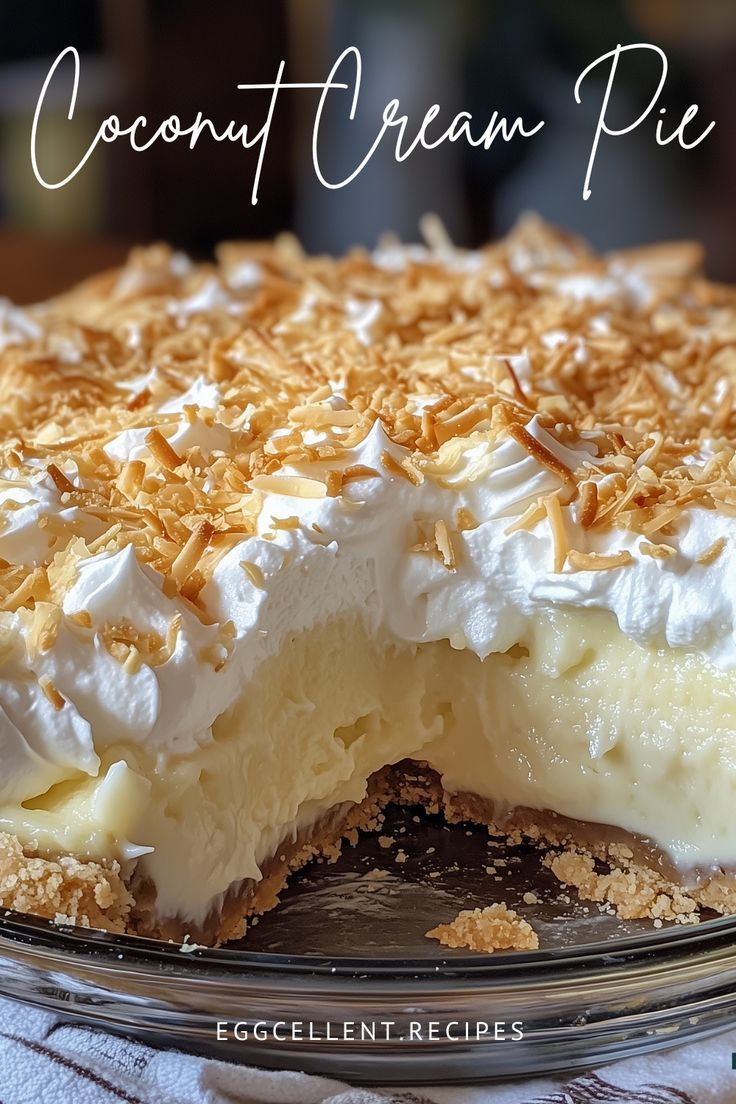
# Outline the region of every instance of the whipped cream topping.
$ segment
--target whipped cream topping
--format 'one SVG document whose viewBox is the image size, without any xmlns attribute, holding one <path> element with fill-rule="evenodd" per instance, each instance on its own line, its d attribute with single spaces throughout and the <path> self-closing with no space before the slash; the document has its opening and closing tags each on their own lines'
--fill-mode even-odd
<svg viewBox="0 0 736 1104">
<path fill-rule="evenodd" d="M 443 487 L 428 479 L 419 487 L 382 470 L 380 458 L 387 451 L 400 459 L 401 452 L 377 422 L 362 445 L 349 453 L 347 464 L 364 464 L 380 473 L 380 478 L 354 482 L 346 499 L 294 499 L 288 495 L 266 494 L 261 510 L 260 527 L 274 539 L 250 538 L 223 559 L 205 593 L 206 606 L 222 619 L 229 609 L 240 634 L 247 624 L 243 596 L 252 610 L 252 589 L 235 569 L 244 558 L 262 568 L 266 585 L 258 598 L 259 624 L 271 638 L 265 649 L 280 646 L 281 634 L 267 617 L 271 599 L 301 623 L 300 606 L 318 600 L 324 618 L 355 601 L 356 579 L 371 587 L 356 603 L 403 641 L 420 642 L 447 639 L 473 650 L 482 658 L 494 651 L 505 651 L 524 635 L 525 621 L 540 617 L 550 604 L 611 610 L 624 632 L 638 643 L 691 648 L 723 668 L 736 666 L 736 586 L 723 579 L 722 572 L 696 561 L 721 537 L 735 536 L 735 523 L 726 516 L 697 508 L 685 514 L 678 534 L 676 555 L 662 560 L 640 553 L 641 536 L 621 530 L 587 531 L 580 526 L 580 501 L 563 508 L 565 524 L 579 549 L 600 554 L 630 551 L 635 563 L 620 571 L 553 571 L 553 538 L 545 521 L 530 530 L 507 534 L 509 526 L 529 504 L 560 486 L 554 474 L 513 439 L 493 444 L 479 433 L 458 452 L 457 465 L 442 477 Z M 467 509 L 479 525 L 462 533 L 457 567 L 451 572 L 436 556 L 406 551 L 415 543 L 414 524 L 445 519 L 451 528 L 458 510 Z M 572 469 L 595 461 L 595 452 L 565 448 L 533 418 L 527 429 L 537 440 Z M 327 557 L 351 580 L 342 596 L 334 583 L 310 597 L 301 579 Z M 274 521 L 299 515 L 299 529 L 268 531 Z"/>
<path fill-rule="evenodd" d="M 6 513 L 6 523 L 0 530 L 0 556 L 9 563 L 41 563 L 48 553 L 51 537 L 42 520 L 54 515 L 63 524 L 70 524 L 79 515 L 75 507 L 63 508 L 60 502 L 58 491 L 46 471 L 41 471 L 30 480 L 19 481 L 11 470 L 0 474 L 0 506 Z"/>
<path fill-rule="evenodd" d="M 52 648 L 31 658 L 20 656 L 4 670 L 1 750 L 6 770 L 0 795 L 20 801 L 68 766 L 94 774 L 98 753 L 117 743 L 141 746 L 157 757 L 179 756 L 210 740 L 213 721 L 226 711 L 260 663 L 283 648 L 288 636 L 340 615 L 359 611 L 372 632 L 387 630 L 402 642 L 423 643 L 444 639 L 483 658 L 524 639 L 528 625 L 553 606 L 610 610 L 624 633 L 639 643 L 690 648 L 722 667 L 736 667 L 736 578 L 696 561 L 719 537 L 733 538 L 736 524 L 727 516 L 698 508 L 684 513 L 673 558 L 657 559 L 640 554 L 641 536 L 621 530 L 585 531 L 579 524 L 579 500 L 562 510 L 577 549 L 605 554 L 627 549 L 635 562 L 623 570 L 554 572 L 552 535 L 546 522 L 509 535 L 508 528 L 527 506 L 559 487 L 559 478 L 512 438 L 493 443 L 481 429 L 461 444 L 451 440 L 439 451 L 446 468 L 441 480 L 427 479 L 418 487 L 386 470 L 381 459 L 387 451 L 399 461 L 404 453 L 377 421 L 363 443 L 345 454 L 344 465 L 363 464 L 379 475 L 353 481 L 343 497 L 300 498 L 271 491 L 263 495 L 257 534 L 239 542 L 221 559 L 200 598 L 212 624 L 205 625 L 183 601 L 164 596 L 161 577 L 137 560 L 132 547 L 83 559 L 63 603 L 64 624 Z M 128 623 L 135 633 L 165 641 L 175 618 L 177 627 L 170 655 L 155 666 L 144 662 L 131 674 L 109 652 L 101 639 L 105 626 Z M 40 539 L 39 519 L 59 511 L 58 495 L 41 477 L 0 536 L 0 556 L 19 554 L 31 531 Z M 452 571 L 436 555 L 408 550 L 418 542 L 417 530 L 443 519 L 452 531 L 458 510 L 467 510 L 478 526 L 453 535 L 458 562 Z M 596 463 L 594 450 L 562 446 L 535 418 L 526 427 L 533 437 L 572 469 Z M 215 386 L 198 380 L 187 393 L 162 404 L 167 414 L 204 402 L 211 411 L 220 403 Z M 117 458 L 136 458 L 145 447 L 132 431 L 105 446 Z M 68 704 L 55 714 L 42 688 L 48 677 Z M 229 429 L 215 420 L 206 430 L 225 445 Z M 184 415 L 171 440 L 180 445 L 192 425 Z M 233 623 L 233 644 L 222 644 L 220 625 Z M 296 467 L 269 481 L 272 488 L 282 479 L 301 472 Z M 278 525 L 298 516 L 294 529 Z M 339 408 L 339 394 L 327 401 Z"/>
<path fill-rule="evenodd" d="M 11 345 L 19 345 L 40 336 L 41 330 L 36 321 L 25 311 L 3 297 L 0 301 L 0 351 Z"/>
<path fill-rule="evenodd" d="M 84 613 L 89 623 L 47 653 L 49 672 L 61 694 L 76 702 L 83 694 L 85 714 L 92 723 L 100 750 L 120 740 L 142 745 L 155 752 L 166 750 L 178 755 L 192 750 L 211 725 L 212 701 L 217 680 L 212 660 L 203 663 L 202 654 L 214 650 L 215 659 L 224 660 L 227 652 L 219 642 L 218 626 L 206 626 L 181 602 L 174 601 L 176 624 L 172 633 L 172 600 L 164 596 L 157 574 L 138 562 L 131 546 L 116 554 L 95 556 L 80 563 L 78 577 L 64 599 L 63 610 L 67 618 Z M 99 634 L 105 626 L 128 622 L 140 634 L 148 633 L 165 642 L 170 633 L 173 637 L 166 658 L 154 668 L 144 663 L 130 674 L 101 644 Z M 74 673 L 87 656 L 87 665 L 80 681 Z M 94 649 L 95 659 L 89 666 L 89 646 Z"/>
</svg>

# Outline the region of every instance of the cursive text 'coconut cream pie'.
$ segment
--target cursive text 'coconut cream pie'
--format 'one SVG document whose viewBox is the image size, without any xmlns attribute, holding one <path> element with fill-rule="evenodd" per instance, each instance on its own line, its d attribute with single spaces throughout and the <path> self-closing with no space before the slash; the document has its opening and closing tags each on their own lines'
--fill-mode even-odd
<svg viewBox="0 0 736 1104">
<path fill-rule="evenodd" d="M 556 847 L 557 874 L 637 915 L 692 918 L 701 906 L 736 912 L 736 291 L 702 280 L 696 246 L 670 245 L 602 257 L 529 217 L 501 243 L 476 252 L 453 249 L 430 219 L 427 248 L 384 244 L 336 259 L 305 257 L 291 238 L 266 246 L 224 245 L 216 265 L 197 265 L 161 246 L 133 253 L 128 264 L 39 307 L 0 310 L 0 905 L 87 926 L 214 942 L 243 934 L 248 916 L 272 907 L 289 871 L 376 823 L 387 801 L 416 802 Z"/>
</svg>

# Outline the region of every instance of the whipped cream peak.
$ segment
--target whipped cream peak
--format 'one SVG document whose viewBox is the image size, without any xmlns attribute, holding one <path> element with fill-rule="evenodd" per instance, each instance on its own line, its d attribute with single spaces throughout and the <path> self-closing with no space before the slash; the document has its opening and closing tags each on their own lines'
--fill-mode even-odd
<svg viewBox="0 0 736 1104">
<path fill-rule="evenodd" d="M 93 718 L 97 747 L 124 739 L 152 750 L 181 754 L 209 736 L 211 725 L 221 708 L 218 699 L 221 673 L 227 668 L 228 652 L 218 625 L 205 625 L 183 600 L 172 600 L 163 593 L 161 576 L 137 560 L 131 545 L 116 553 L 102 553 L 79 562 L 76 579 L 64 597 L 63 612 L 67 620 L 66 635 L 45 655 L 56 686 L 72 701 L 84 700 L 84 714 Z"/>
<path fill-rule="evenodd" d="M 139 562 L 132 544 L 115 554 L 102 553 L 79 562 L 77 578 L 63 599 L 63 610 L 67 617 L 84 613 L 89 615 L 91 629 L 98 629 L 107 623 L 113 623 L 121 617 L 121 595 L 125 597 L 126 619 L 142 631 L 166 632 L 172 615 L 170 602 L 162 594 L 161 579 Z"/>
<path fill-rule="evenodd" d="M 202 418 L 202 411 L 217 412 L 221 402 L 220 389 L 200 376 L 185 392 L 167 400 L 160 406 L 158 412 L 163 415 L 181 413 L 182 417 L 172 431 L 169 423 L 164 424 L 165 435 L 173 449 L 182 455 L 186 455 L 191 449 L 198 448 L 207 459 L 215 452 L 227 452 L 232 440 L 231 430 L 220 421 Z M 109 458 L 122 462 L 145 459 L 151 453 L 146 440 L 150 430 L 146 427 L 124 430 L 103 446 Z M 193 408 L 196 412 L 194 416 L 189 415 L 187 408 Z"/>
<path fill-rule="evenodd" d="M 30 463 L 31 473 L 20 473 L 12 469 L 5 470 L 0 478 L 0 509 L 4 517 L 4 524 L 0 529 L 0 557 L 10 564 L 25 564 L 36 566 L 49 558 L 58 530 L 49 527 L 48 522 L 51 517 L 62 526 L 74 527 L 83 535 L 93 538 L 100 532 L 100 523 L 95 519 L 84 515 L 74 506 L 63 506 L 59 491 L 45 467 Z M 80 482 L 75 464 L 66 462 L 60 469 L 75 486 Z"/>
<path fill-rule="evenodd" d="M 370 255 L 374 264 L 385 271 L 394 273 L 404 271 L 409 265 L 428 265 L 441 266 L 453 272 L 461 274 L 474 274 L 482 270 L 487 261 L 484 251 L 463 249 L 452 246 L 432 247 L 419 243 L 405 244 L 398 241 L 389 241 L 376 247 Z"/>
<path fill-rule="evenodd" d="M 264 277 L 263 267 L 256 261 L 246 259 L 236 264 L 227 272 L 226 279 L 228 286 L 234 290 L 251 289 L 257 288 L 262 284 Z"/>
<path fill-rule="evenodd" d="M 380 301 L 374 299 L 366 301 L 350 298 L 345 302 L 346 326 L 355 333 L 358 340 L 361 344 L 368 346 L 373 343 L 373 329 L 381 317 L 384 308 Z"/>
<path fill-rule="evenodd" d="M 217 410 L 221 400 L 220 390 L 217 385 L 200 375 L 183 393 L 167 401 L 159 408 L 161 413 L 174 413 L 183 412 L 187 406 L 213 410 Z"/>
<path fill-rule="evenodd" d="M 188 316 L 201 313 L 205 313 L 215 308 L 222 307 L 228 308 L 235 305 L 239 310 L 239 305 L 233 301 L 228 291 L 217 276 L 210 276 L 189 297 L 172 300 L 169 306 L 170 313 L 175 316 L 178 322 L 183 325 L 186 321 Z"/>
<path fill-rule="evenodd" d="M 31 315 L 5 298 L 0 298 L 0 351 L 12 345 L 22 345 L 30 341 L 36 340 L 41 337 L 42 329 Z"/>
</svg>

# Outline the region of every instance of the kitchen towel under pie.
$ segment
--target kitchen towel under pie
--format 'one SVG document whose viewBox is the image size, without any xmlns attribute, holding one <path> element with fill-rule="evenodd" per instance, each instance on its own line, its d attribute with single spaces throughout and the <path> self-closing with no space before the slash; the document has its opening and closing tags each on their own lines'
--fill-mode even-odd
<svg viewBox="0 0 736 1104">
<path fill-rule="evenodd" d="M 153 1048 L 86 1026 L 61 1022 L 55 1015 L 5 1000 L 0 1001 L 0 1104 L 273 1104 L 561 1104 L 733 1104 L 736 1100 L 736 1076 L 730 1056 L 736 1049 L 736 1030 L 706 1041 L 621 1062 L 567 1078 L 507 1083 L 503 1085 L 405 1089 L 361 1089 L 334 1080 L 297 1073 L 265 1071 Z"/>
</svg>

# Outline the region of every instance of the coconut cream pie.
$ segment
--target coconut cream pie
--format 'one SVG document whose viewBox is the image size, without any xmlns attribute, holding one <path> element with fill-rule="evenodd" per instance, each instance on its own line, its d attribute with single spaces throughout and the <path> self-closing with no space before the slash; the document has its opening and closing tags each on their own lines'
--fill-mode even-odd
<svg viewBox="0 0 736 1104">
<path fill-rule="evenodd" d="M 700 906 L 736 912 L 736 353 L 736 292 L 701 279 L 696 246 L 665 246 L 599 258 L 582 244 L 527 218 L 504 242 L 474 253 L 453 249 L 430 220 L 425 248 L 391 243 L 338 260 L 306 257 L 290 238 L 268 247 L 222 246 L 217 265 L 197 265 L 161 246 L 133 253 L 128 264 L 40 307 L 0 311 L 0 904 L 70 922 L 155 935 L 220 940 L 242 934 L 249 916 L 272 906 L 289 871 L 376 823 L 387 801 L 418 802 L 510 835 L 548 841 L 558 875 L 639 915 L 692 917 Z"/>
</svg>

